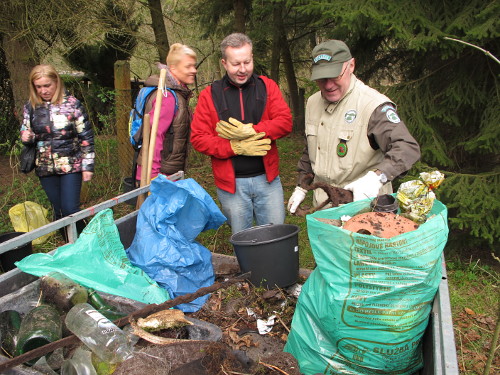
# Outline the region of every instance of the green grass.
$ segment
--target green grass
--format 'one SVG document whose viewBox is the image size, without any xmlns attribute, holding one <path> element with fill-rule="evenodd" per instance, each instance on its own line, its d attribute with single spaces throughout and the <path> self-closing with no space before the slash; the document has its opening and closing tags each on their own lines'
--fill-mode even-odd
<svg viewBox="0 0 500 375">
<path fill-rule="evenodd" d="M 480 375 L 484 374 L 485 365 L 491 348 L 491 344 L 495 328 L 495 322 L 500 319 L 500 281 L 499 262 L 493 258 L 486 256 L 481 259 L 471 255 L 468 259 L 452 253 L 447 261 L 447 267 L 451 305 L 458 359 L 461 374 L 474 375 Z M 500 373 L 500 358 L 498 354 L 498 342 L 497 344 L 497 354 L 490 370 L 490 374 Z"/>
</svg>

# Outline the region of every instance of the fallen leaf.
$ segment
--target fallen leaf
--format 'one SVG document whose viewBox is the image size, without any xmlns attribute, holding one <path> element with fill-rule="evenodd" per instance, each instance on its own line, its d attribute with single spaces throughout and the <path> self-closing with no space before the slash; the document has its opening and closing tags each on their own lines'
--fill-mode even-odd
<svg viewBox="0 0 500 375">
<path fill-rule="evenodd" d="M 470 322 L 463 321 L 459 321 L 455 324 L 458 326 L 462 328 L 468 328 L 470 327 L 472 323 Z"/>
<path fill-rule="evenodd" d="M 465 339 L 471 342 L 479 340 L 481 337 L 477 332 L 471 331 L 465 334 Z"/>
<path fill-rule="evenodd" d="M 263 299 L 270 299 L 275 298 L 279 300 L 285 299 L 284 298 L 284 297 L 280 290 L 276 290 L 278 289 L 274 290 L 268 290 L 263 293 L 262 296 Z"/>
<path fill-rule="evenodd" d="M 232 346 L 239 350 L 244 346 L 248 347 L 249 348 L 252 346 L 256 346 L 250 336 L 246 335 L 242 337 L 241 337 L 235 332 L 229 329 L 228 334 L 233 344 Z"/>
<path fill-rule="evenodd" d="M 470 315 L 476 315 L 476 314 L 472 309 L 465 307 L 464 309 L 467 314 Z"/>
</svg>

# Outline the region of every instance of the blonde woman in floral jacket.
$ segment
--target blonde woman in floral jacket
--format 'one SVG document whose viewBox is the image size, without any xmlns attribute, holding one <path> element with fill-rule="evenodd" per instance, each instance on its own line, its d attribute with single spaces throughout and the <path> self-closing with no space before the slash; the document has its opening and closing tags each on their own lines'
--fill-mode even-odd
<svg viewBox="0 0 500 375">
<path fill-rule="evenodd" d="M 32 70 L 29 77 L 30 87 L 30 98 L 24 109 L 24 117 L 21 129 L 21 141 L 25 144 L 36 144 L 36 164 L 35 171 L 53 207 L 54 213 L 54 220 L 70 215 L 80 210 L 80 194 L 82 181 L 91 181 L 94 169 L 94 137 L 92 128 L 85 109 L 80 101 L 65 91 L 64 84 L 56 70 L 50 65 L 37 65 Z"/>
</svg>

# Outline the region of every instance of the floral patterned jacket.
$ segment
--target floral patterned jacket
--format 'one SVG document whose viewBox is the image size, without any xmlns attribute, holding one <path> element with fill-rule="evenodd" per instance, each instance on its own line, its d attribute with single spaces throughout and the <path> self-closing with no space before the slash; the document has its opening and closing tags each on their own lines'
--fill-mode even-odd
<svg viewBox="0 0 500 375">
<path fill-rule="evenodd" d="M 59 174 L 66 174 L 87 171 L 94 172 L 94 138 L 93 131 L 84 107 L 80 101 L 71 95 L 65 95 L 62 104 L 53 104 L 47 101 L 33 109 L 29 103 L 24 106 L 23 121 L 21 131 L 32 129 L 35 134 L 35 139 L 37 150 L 35 173 L 40 177 Z"/>
</svg>

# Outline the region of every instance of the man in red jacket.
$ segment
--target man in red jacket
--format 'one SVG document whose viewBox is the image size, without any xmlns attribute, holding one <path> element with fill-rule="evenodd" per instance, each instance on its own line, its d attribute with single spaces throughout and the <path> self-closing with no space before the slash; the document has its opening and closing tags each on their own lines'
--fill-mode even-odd
<svg viewBox="0 0 500 375">
<path fill-rule="evenodd" d="M 256 225 L 272 224 L 283 224 L 285 216 L 283 191 L 279 175 L 279 159 L 276 140 L 289 134 L 292 129 L 292 118 L 290 109 L 282 97 L 279 87 L 273 80 L 253 73 L 252 41 L 245 34 L 235 33 L 226 37 L 221 44 L 222 62 L 227 74 L 200 93 L 191 126 L 191 143 L 196 150 L 211 157 L 218 198 L 233 233 L 252 227 L 255 218 Z"/>
</svg>

